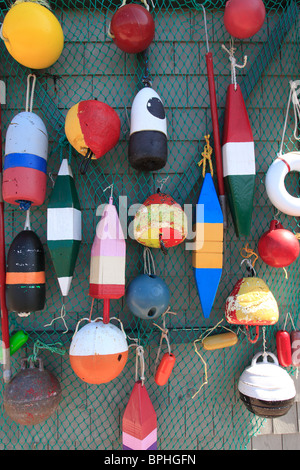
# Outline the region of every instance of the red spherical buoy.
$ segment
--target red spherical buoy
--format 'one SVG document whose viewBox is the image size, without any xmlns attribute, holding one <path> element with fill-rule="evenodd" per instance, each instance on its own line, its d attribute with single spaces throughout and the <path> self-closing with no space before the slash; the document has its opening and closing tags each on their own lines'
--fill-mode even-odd
<svg viewBox="0 0 300 470">
<path fill-rule="evenodd" d="M 265 263 L 273 267 L 286 267 L 295 261 L 299 255 L 300 249 L 299 241 L 293 233 L 285 228 L 276 220 L 271 220 L 270 229 L 262 235 L 258 243 L 258 251 L 260 256 Z"/>
<path fill-rule="evenodd" d="M 262 0 L 228 0 L 225 6 L 224 19 L 224 25 L 229 34 L 236 38 L 241 39 L 249 38 L 257 33 L 261 28 L 264 22 L 266 13 L 264 4 Z"/>
<path fill-rule="evenodd" d="M 129 4 L 123 6 L 117 10 L 115 14 L 113 15 L 110 27 L 110 34 L 115 44 L 123 51 L 129 53 L 138 53 L 144 51 L 151 43 L 154 37 L 155 29 L 154 21 L 151 15 L 147 9 L 140 5 L 134 4 Z"/>
</svg>

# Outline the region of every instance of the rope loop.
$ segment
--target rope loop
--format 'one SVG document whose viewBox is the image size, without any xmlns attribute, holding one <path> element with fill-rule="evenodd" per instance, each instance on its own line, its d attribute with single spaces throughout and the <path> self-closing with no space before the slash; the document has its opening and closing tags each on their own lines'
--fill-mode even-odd
<svg viewBox="0 0 300 470">
<path fill-rule="evenodd" d="M 29 74 L 27 78 L 27 83 L 26 100 L 25 111 L 28 112 L 32 112 L 33 104 L 34 93 L 36 81 L 36 75 L 34 74 Z M 31 95 L 29 99 L 30 89 L 30 80 L 32 79 Z"/>
<path fill-rule="evenodd" d="M 210 145 L 209 138 L 210 140 L 210 135 L 205 135 L 204 138 L 206 142 L 205 147 L 204 145 L 204 150 L 201 155 L 203 157 L 198 163 L 199 168 L 202 164 L 203 165 L 202 170 L 202 174 L 204 178 L 206 171 L 206 166 L 207 162 L 208 162 L 211 174 L 212 177 L 213 175 L 212 155 L 213 148 Z"/>
<path fill-rule="evenodd" d="M 231 40 L 230 48 L 228 50 L 224 44 L 222 45 L 222 49 L 226 51 L 227 52 L 229 56 L 229 60 L 231 64 L 231 83 L 234 84 L 235 91 L 237 89 L 236 72 L 236 68 L 237 68 L 241 69 L 245 67 L 247 63 L 247 57 L 245 54 L 243 64 L 237 64 L 236 57 L 235 59 L 234 54 L 236 50 L 233 45 L 233 40 Z"/>
</svg>

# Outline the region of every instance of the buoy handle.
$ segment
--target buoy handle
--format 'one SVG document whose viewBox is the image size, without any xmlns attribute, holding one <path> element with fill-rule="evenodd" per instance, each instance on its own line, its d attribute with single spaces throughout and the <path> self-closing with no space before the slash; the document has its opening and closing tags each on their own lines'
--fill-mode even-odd
<svg viewBox="0 0 300 470">
<path fill-rule="evenodd" d="M 104 324 L 108 324 L 110 319 L 110 299 L 104 299 L 103 312 L 103 322 Z"/>
<path fill-rule="evenodd" d="M 257 341 L 259 337 L 259 327 L 260 326 L 256 325 L 256 333 L 254 338 L 251 338 L 248 326 L 247 324 L 246 329 L 247 333 L 247 337 L 250 343 L 255 344 Z"/>
</svg>

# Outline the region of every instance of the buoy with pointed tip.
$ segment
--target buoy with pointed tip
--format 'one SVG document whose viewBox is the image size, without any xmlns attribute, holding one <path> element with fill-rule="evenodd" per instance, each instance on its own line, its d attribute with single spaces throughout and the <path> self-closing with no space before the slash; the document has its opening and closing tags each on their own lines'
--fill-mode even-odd
<svg viewBox="0 0 300 470">
<path fill-rule="evenodd" d="M 12 57 L 22 65 L 34 69 L 43 69 L 49 67 L 55 63 L 61 55 L 64 44 L 64 37 L 61 25 L 55 15 L 51 12 L 49 4 L 45 1 L 40 1 L 17 0 L 7 12 L 3 21 L 1 35 L 6 48 Z"/>
</svg>

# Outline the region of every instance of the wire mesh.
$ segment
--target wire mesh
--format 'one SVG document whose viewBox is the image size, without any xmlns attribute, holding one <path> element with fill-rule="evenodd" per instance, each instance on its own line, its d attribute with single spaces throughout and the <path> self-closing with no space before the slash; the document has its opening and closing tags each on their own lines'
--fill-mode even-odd
<svg viewBox="0 0 300 470">
<path fill-rule="evenodd" d="M 44 205 L 31 208 L 31 226 L 41 239 L 45 249 L 47 289 L 45 310 L 23 317 L 9 311 L 10 334 L 21 329 L 29 333 L 29 342 L 11 358 L 13 375 L 20 369 L 20 358 L 30 355 L 37 339 L 49 345 L 60 342 L 65 354 L 59 355 L 47 350 L 40 351 L 46 369 L 52 371 L 60 379 L 63 397 L 57 412 L 41 424 L 28 427 L 16 424 L 7 416 L 2 406 L 0 433 L 0 449 L 121 449 L 121 419 L 134 383 L 135 353 L 131 348 L 126 366 L 118 377 L 108 384 L 92 385 L 83 382 L 74 374 L 69 363 L 68 350 L 77 322 L 90 314 L 91 302 L 89 295 L 89 259 L 98 219 L 96 212 L 98 206 L 107 202 L 106 188 L 113 184 L 115 205 L 121 211 L 125 195 L 127 208 L 142 203 L 163 184 L 163 190 L 182 205 L 196 204 L 203 179 L 198 163 L 204 146 L 204 135 L 212 132 L 205 57 L 206 49 L 203 11 L 200 3 L 188 0 L 150 3 L 150 10 L 155 22 L 155 37 L 148 51 L 148 68 L 153 87 L 163 100 L 168 124 L 168 162 L 162 170 L 150 173 L 133 171 L 128 162 L 129 116 L 133 98 L 140 88 L 145 66 L 143 54 L 126 54 L 117 48 L 107 33 L 112 16 L 121 4 L 115 1 L 51 1 L 51 8 L 62 25 L 65 38 L 64 49 L 58 61 L 48 69 L 37 71 L 19 65 L 1 46 L 1 76 L 6 84 L 6 102 L 2 111 L 2 133 L 4 141 L 7 127 L 13 116 L 25 108 L 27 73 L 35 73 L 37 77 L 33 109 L 45 122 L 49 135 L 47 195 Z M 140 320 L 129 311 L 124 298 L 111 302 L 112 314 L 122 321 L 129 338 L 137 338 L 145 349 L 146 385 L 158 417 L 158 449 L 245 449 L 252 435 L 259 430 L 263 420 L 250 414 L 237 397 L 237 379 L 255 353 L 263 347 L 263 337 L 254 345 L 249 343 L 242 328 L 238 328 L 239 343 L 236 347 L 209 352 L 201 350 L 202 361 L 196 352 L 194 341 L 224 320 L 218 331 L 225 325 L 224 314 L 225 301 L 237 280 L 245 275 L 241 253 L 246 242 L 256 251 L 259 238 L 267 229 L 276 212 L 266 196 L 264 179 L 266 171 L 278 152 L 288 97 L 290 80 L 296 80 L 299 68 L 299 42 L 298 3 L 278 0 L 265 1 L 267 17 L 262 29 L 249 40 L 235 40 L 236 57 L 239 64 L 247 54 L 247 66 L 237 73 L 237 80 L 242 87 L 254 135 L 256 152 L 256 186 L 251 234 L 249 239 L 239 239 L 235 234 L 230 213 L 227 207 L 228 226 L 225 233 L 223 273 L 212 312 L 208 319 L 203 317 L 193 275 L 191 256 L 184 243 L 171 250 L 166 258 L 159 250 L 152 250 L 157 273 L 166 281 L 171 293 L 170 309 L 177 314 L 166 316 L 171 346 L 177 360 L 171 377 L 166 387 L 159 387 L 154 383 L 153 370 L 161 332 L 154 322 Z M 79 196 L 83 220 L 83 237 L 69 296 L 62 299 L 47 246 L 47 204 L 62 158 L 69 158 Z M 68 143 L 64 130 L 65 113 L 77 102 L 89 99 L 104 101 L 116 110 L 121 120 L 121 134 L 118 144 L 100 160 L 92 161 L 86 175 L 79 174 L 80 156 Z M 279 304 L 280 316 L 278 324 L 265 328 L 266 347 L 275 352 L 274 334 L 284 323 L 288 310 L 297 326 L 299 298 L 298 276 L 299 260 L 287 268 L 287 277 L 283 270 L 270 268 L 259 259 L 254 268 L 267 283 Z M 221 135 L 227 86 L 230 82 L 230 62 L 220 45 L 229 44 L 230 38 L 223 24 L 224 2 L 203 1 L 206 12 L 209 45 L 213 55 Z M 126 285 L 144 270 L 143 247 L 129 236 L 126 241 Z M 5 239 L 7 251 L 15 236 L 24 228 L 25 216 L 19 208 L 5 203 Z M 285 142 L 285 152 L 299 148 L 293 136 L 294 117 L 290 111 Z M 299 219 L 279 213 L 280 222 L 295 233 L 299 231 Z M 290 191 L 297 194 L 299 186 L 298 175 L 290 175 L 288 183 Z M 94 303 L 92 317 L 102 316 L 103 303 L 99 300 Z M 126 230 L 134 218 L 129 210 L 121 223 Z M 60 315 L 63 299 L 66 310 L 67 333 Z M 9 2 L 2 2 L 2 18 L 9 7 Z M 207 383 L 201 387 L 205 379 L 204 361 L 207 366 Z"/>
</svg>

